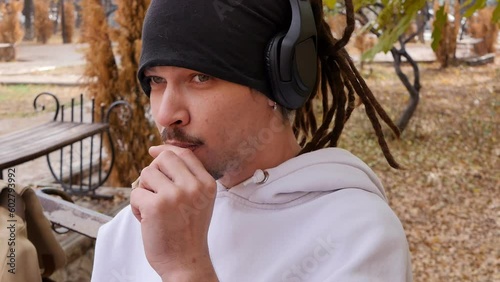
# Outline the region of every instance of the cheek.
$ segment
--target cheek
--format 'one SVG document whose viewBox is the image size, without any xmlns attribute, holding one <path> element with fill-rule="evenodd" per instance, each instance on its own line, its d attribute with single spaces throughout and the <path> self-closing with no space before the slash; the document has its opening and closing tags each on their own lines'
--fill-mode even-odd
<svg viewBox="0 0 500 282">
<path fill-rule="evenodd" d="M 238 124 L 238 116 L 231 112 L 233 111 L 228 109 L 221 111 L 213 107 L 211 112 L 206 112 L 202 115 L 200 115 L 200 125 L 202 129 L 204 138 L 207 144 L 214 149 L 219 150 L 226 150 L 233 146 L 234 140 L 236 138 L 241 137 L 241 125 Z"/>
<path fill-rule="evenodd" d="M 161 101 L 158 97 L 154 97 L 157 95 L 151 95 L 150 100 L 151 113 L 155 119 L 158 115 L 159 110 Z"/>
</svg>

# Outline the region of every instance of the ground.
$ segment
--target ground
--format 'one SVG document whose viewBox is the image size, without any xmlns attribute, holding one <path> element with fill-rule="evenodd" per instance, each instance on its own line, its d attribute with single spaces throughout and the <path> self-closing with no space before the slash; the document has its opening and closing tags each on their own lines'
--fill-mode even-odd
<svg viewBox="0 0 500 282">
<path fill-rule="evenodd" d="M 500 281 L 500 231 L 498 227 L 498 216 L 500 212 L 500 174 L 498 161 L 500 156 L 499 134 L 500 120 L 498 113 L 500 102 L 500 59 L 497 55 L 495 65 L 441 69 L 435 64 L 421 64 L 422 80 L 421 100 L 416 113 L 400 140 L 392 140 L 389 145 L 397 160 L 404 166 L 405 170 L 392 170 L 384 161 L 370 130 L 370 123 L 363 118 L 363 110 L 359 109 L 350 122 L 340 145 L 351 150 L 371 165 L 380 176 L 386 188 L 391 206 L 403 223 L 410 243 L 415 281 Z M 389 66 L 373 66 L 373 72 L 368 82 L 381 102 L 388 110 L 392 117 L 397 117 L 409 97 Z"/>
<path fill-rule="evenodd" d="M 385 185 L 391 206 L 402 222 L 409 240 L 415 281 L 500 281 L 500 231 L 498 224 L 500 209 L 500 174 L 498 161 L 500 157 L 499 133 L 500 121 L 498 114 L 500 103 L 500 56 L 496 56 L 496 64 L 474 67 L 464 66 L 442 69 L 435 63 L 420 64 L 422 79 L 421 101 L 415 114 L 400 139 L 390 139 L 389 146 L 397 161 L 404 166 L 403 170 L 391 169 L 381 154 L 369 122 L 364 115 L 363 107 L 358 107 L 349 121 L 339 145 L 350 150 L 369 164 L 379 175 Z M 81 89 L 40 86 L 0 86 L 0 134 L 5 133 L 7 126 L 19 128 L 18 123 L 22 121 L 28 126 L 41 118 L 32 116 L 32 100 L 35 94 L 47 89 L 63 97 L 65 103 L 80 93 Z M 365 67 L 367 82 L 392 118 L 397 118 L 408 99 L 406 91 L 396 76 L 391 65 L 384 63 Z"/>
</svg>

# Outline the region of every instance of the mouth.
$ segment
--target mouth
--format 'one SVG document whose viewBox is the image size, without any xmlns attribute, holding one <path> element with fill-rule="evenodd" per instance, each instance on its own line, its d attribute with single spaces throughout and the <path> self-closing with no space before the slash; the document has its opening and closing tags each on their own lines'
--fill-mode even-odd
<svg viewBox="0 0 500 282">
<path fill-rule="evenodd" d="M 192 151 L 196 150 L 200 145 L 200 144 L 185 143 L 179 142 L 168 142 L 164 144 L 166 144 L 182 148 L 191 150 Z"/>
</svg>

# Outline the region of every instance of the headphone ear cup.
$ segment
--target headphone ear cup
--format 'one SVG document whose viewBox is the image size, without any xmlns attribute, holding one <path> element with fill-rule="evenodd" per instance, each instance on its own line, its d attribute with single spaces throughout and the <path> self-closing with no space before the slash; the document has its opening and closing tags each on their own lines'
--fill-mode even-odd
<svg viewBox="0 0 500 282">
<path fill-rule="evenodd" d="M 282 104 L 280 97 L 281 93 L 277 93 L 280 91 L 279 86 L 280 75 L 279 70 L 279 50 L 281 42 L 285 35 L 285 33 L 280 33 L 271 39 L 268 44 L 266 49 L 265 56 L 265 62 L 268 78 L 271 88 L 272 93 L 270 98 L 274 101 L 281 105 L 286 106 Z"/>
<path fill-rule="evenodd" d="M 283 46 L 282 46 L 286 33 L 281 33 L 269 40 L 265 54 L 265 63 L 268 77 L 272 92 L 269 98 L 287 109 L 297 109 L 303 105 L 310 95 L 316 81 L 317 61 L 317 56 L 315 48 L 315 42 L 311 40 L 304 41 L 299 44 L 294 45 L 293 49 L 294 51 L 292 58 L 283 62 L 282 54 Z M 288 72 L 292 75 L 289 80 L 282 80 L 282 76 Z M 290 69 L 282 69 L 282 67 L 288 68 Z"/>
</svg>

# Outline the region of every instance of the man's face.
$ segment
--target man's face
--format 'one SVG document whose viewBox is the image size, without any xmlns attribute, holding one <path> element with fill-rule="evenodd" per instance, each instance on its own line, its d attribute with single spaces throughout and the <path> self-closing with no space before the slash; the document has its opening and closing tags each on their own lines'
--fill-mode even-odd
<svg viewBox="0 0 500 282">
<path fill-rule="evenodd" d="M 247 87 L 211 77 L 195 71 L 183 68 L 166 66 L 148 68 L 145 72 L 146 77 L 150 80 L 151 90 L 150 97 L 153 117 L 160 132 L 164 143 L 191 149 L 204 165 L 206 170 L 216 179 L 239 171 L 256 160 L 255 155 L 248 154 L 249 150 L 248 146 L 259 134 L 263 128 L 269 128 L 270 122 L 276 120 L 267 97 Z M 254 151 L 257 155 L 259 150 Z"/>
</svg>

